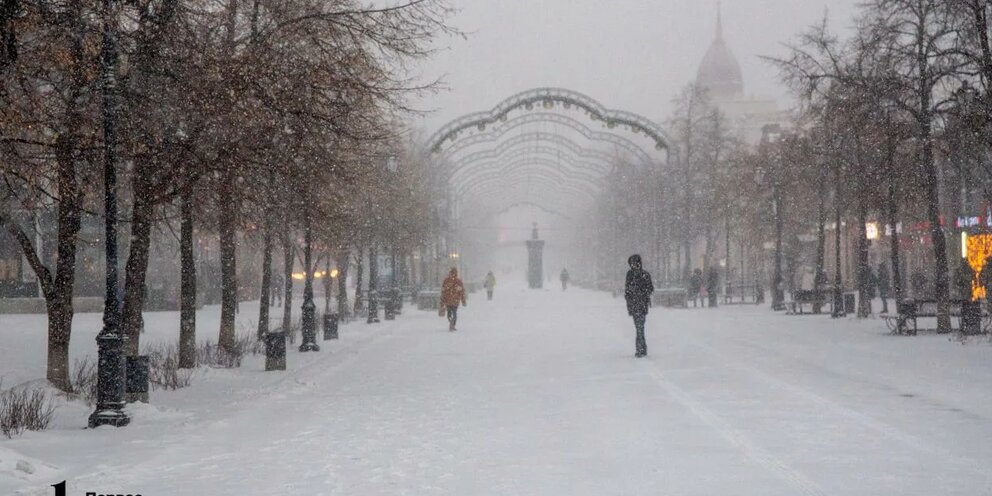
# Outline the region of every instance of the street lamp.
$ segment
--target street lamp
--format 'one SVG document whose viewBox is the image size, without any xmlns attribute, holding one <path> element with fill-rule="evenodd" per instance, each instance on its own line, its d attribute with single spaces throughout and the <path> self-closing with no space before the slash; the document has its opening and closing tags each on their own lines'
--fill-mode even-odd
<svg viewBox="0 0 992 496">
<path fill-rule="evenodd" d="M 378 315 L 378 255 L 376 245 L 376 241 L 373 239 L 370 244 L 369 255 L 369 302 L 367 323 L 370 324 L 380 322 Z M 386 171 L 393 175 L 398 169 L 398 158 L 394 155 L 389 155 L 385 157 L 384 167 Z M 374 209 L 370 200 L 369 205 L 369 217 L 371 223 L 375 220 Z"/>
<path fill-rule="evenodd" d="M 118 39 L 114 5 L 112 0 L 103 0 L 103 38 L 101 58 L 101 76 L 104 134 L 104 179 L 106 278 L 103 326 L 96 339 L 98 346 L 98 391 L 95 411 L 89 416 L 88 425 L 92 428 L 103 425 L 126 426 L 131 420 L 123 410 L 125 391 L 125 364 L 122 351 L 123 343 L 120 326 L 120 310 L 118 302 L 117 203 L 117 184 L 116 169 L 118 160 L 117 153 L 118 124 L 120 108 L 117 97 Z"/>
<path fill-rule="evenodd" d="M 304 214 L 305 219 L 304 234 L 304 277 L 305 281 L 302 307 L 301 312 L 301 327 L 302 341 L 299 348 L 299 352 L 320 351 L 320 347 L 316 342 L 316 306 L 314 300 L 313 282 L 314 276 L 312 261 L 312 221 L 309 209 Z"/>
</svg>

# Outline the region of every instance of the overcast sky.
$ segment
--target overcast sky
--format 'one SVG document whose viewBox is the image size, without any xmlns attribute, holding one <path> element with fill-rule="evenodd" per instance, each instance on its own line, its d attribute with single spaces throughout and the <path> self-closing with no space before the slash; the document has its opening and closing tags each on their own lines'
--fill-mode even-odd
<svg viewBox="0 0 992 496">
<path fill-rule="evenodd" d="M 539 86 L 562 86 L 588 94 L 608 107 L 630 110 L 660 121 L 667 115 L 673 95 L 694 78 L 696 69 L 714 36 L 717 0 L 450 0 L 462 10 L 451 23 L 468 34 L 468 39 L 447 39 L 447 47 L 424 66 L 424 77 L 443 76 L 450 89 L 418 103 L 420 108 L 436 110 L 422 122 L 428 133 L 466 112 L 488 109 L 513 93 Z M 785 103 L 788 93 L 778 84 L 776 71 L 757 57 L 784 53 L 781 45 L 811 23 L 819 22 L 828 6 L 832 25 L 846 30 L 858 0 L 723 0 L 724 35 L 742 65 L 747 94 L 781 99 Z"/>
</svg>

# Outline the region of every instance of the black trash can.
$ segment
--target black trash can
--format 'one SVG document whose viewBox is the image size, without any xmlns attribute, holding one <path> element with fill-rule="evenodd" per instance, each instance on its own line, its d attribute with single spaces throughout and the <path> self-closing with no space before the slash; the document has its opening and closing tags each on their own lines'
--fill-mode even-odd
<svg viewBox="0 0 992 496">
<path fill-rule="evenodd" d="M 146 354 L 142 356 L 126 356 L 126 388 L 125 401 L 130 402 L 139 402 L 148 403 L 149 399 L 149 368 L 150 370 L 149 358 Z"/>
<path fill-rule="evenodd" d="M 266 357 L 266 371 L 277 371 L 286 370 L 286 339 L 287 335 L 285 331 L 278 331 L 274 332 L 270 332 L 265 335 Z"/>
<path fill-rule="evenodd" d="M 323 316 L 323 340 L 329 340 L 338 339 L 338 327 L 339 317 L 337 313 L 328 313 Z"/>
<path fill-rule="evenodd" d="M 974 301 L 963 301 L 961 309 L 961 320 L 960 324 L 962 334 L 967 335 L 976 335 L 982 333 L 982 315 L 980 302 Z"/>
</svg>

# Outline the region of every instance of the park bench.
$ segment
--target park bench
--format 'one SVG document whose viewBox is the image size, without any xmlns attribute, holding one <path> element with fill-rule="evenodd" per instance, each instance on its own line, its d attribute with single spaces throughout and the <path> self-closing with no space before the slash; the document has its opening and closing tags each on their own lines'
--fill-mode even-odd
<svg viewBox="0 0 992 496">
<path fill-rule="evenodd" d="M 758 304 L 758 297 L 757 288 L 753 285 L 739 285 L 729 285 L 725 288 L 724 297 L 724 304 L 730 305 L 739 304 Z"/>
<path fill-rule="evenodd" d="M 658 306 L 670 308 L 688 308 L 688 300 L 687 291 L 683 288 L 657 288 L 652 295 L 651 302 L 653 306 Z"/>
<path fill-rule="evenodd" d="M 785 302 L 788 315 L 805 315 L 804 306 L 808 305 L 812 314 L 813 308 L 818 305 L 822 307 L 827 301 L 827 292 L 820 290 L 798 290 L 792 293 L 792 300 Z"/>
<path fill-rule="evenodd" d="M 905 335 L 916 335 L 919 331 L 919 318 L 937 318 L 937 301 L 933 299 L 908 299 L 896 302 L 896 314 L 882 314 L 881 317 L 885 320 L 888 327 L 894 334 Z M 957 328 L 953 328 L 954 320 L 952 320 L 952 329 L 960 330 L 963 322 L 968 316 L 964 315 L 963 309 L 968 300 L 956 299 L 949 299 L 949 313 L 952 319 L 957 319 Z M 980 304 L 976 302 L 979 322 L 977 326 L 977 332 L 987 333 L 992 325 L 992 320 L 987 309 L 983 309 Z M 937 330 L 933 329 L 923 329 L 926 331 Z"/>
</svg>

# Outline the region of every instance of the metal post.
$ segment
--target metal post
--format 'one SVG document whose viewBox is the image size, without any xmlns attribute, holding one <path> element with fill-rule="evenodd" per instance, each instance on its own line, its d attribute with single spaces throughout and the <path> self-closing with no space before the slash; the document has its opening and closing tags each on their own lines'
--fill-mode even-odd
<svg viewBox="0 0 992 496">
<path fill-rule="evenodd" d="M 319 351 L 320 347 L 316 342 L 316 306 L 314 302 L 313 285 L 312 240 L 312 227 L 310 212 L 305 212 L 304 264 L 305 282 L 303 299 L 304 299 L 301 311 L 301 327 L 302 341 L 299 348 L 299 352 Z"/>
<path fill-rule="evenodd" d="M 776 230 L 774 270 L 773 275 L 773 299 L 772 306 L 774 310 L 781 310 L 784 306 L 784 296 L 782 286 L 782 243 L 783 217 L 781 211 L 780 185 L 776 182 L 774 185 L 774 203 Z"/>
<path fill-rule="evenodd" d="M 123 410 L 125 390 L 125 366 L 123 354 L 123 337 L 120 332 L 120 310 L 118 300 L 117 203 L 116 151 L 117 137 L 117 121 L 119 117 L 116 84 L 118 61 L 118 46 L 116 28 L 116 11 L 113 0 L 103 0 L 103 41 L 101 58 L 104 136 L 105 238 L 106 282 L 103 318 L 103 327 L 96 338 L 98 346 L 98 391 L 96 408 L 87 421 L 90 428 L 106 425 L 118 427 L 129 425 L 130 419 Z"/>
</svg>

